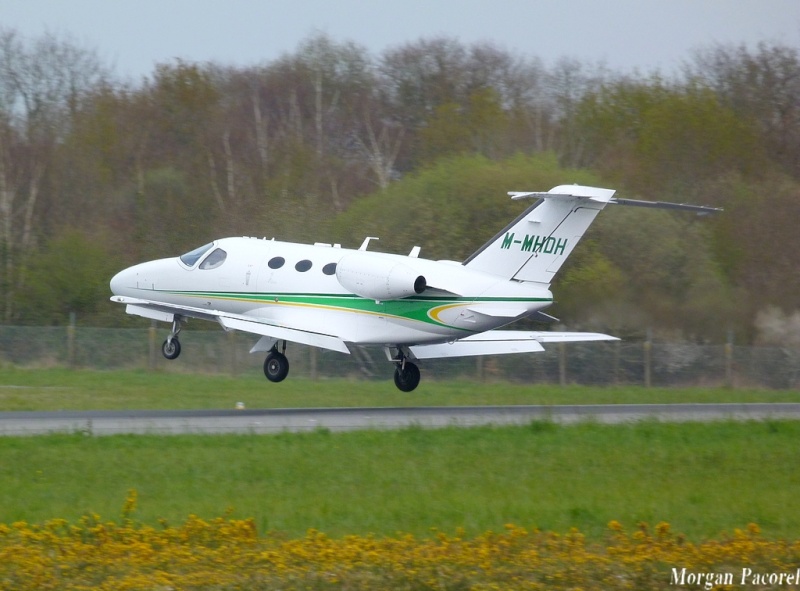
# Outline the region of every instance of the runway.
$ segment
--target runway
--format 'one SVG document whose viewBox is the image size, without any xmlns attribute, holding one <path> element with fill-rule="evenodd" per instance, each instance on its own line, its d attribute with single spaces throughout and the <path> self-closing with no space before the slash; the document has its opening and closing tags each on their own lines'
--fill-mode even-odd
<svg viewBox="0 0 800 591">
<path fill-rule="evenodd" d="M 566 423 L 593 421 L 601 423 L 619 423 L 646 420 L 668 421 L 759 420 L 800 420 L 800 403 L 723 403 L 719 404 L 645 404 L 427 407 L 270 409 L 248 410 L 168 410 L 25 412 L 0 412 L 0 435 L 5 436 L 63 433 L 82 433 L 88 435 L 140 434 L 258 434 L 312 431 L 318 429 L 341 431 L 364 429 L 396 429 L 417 426 L 422 428 L 465 427 L 484 425 L 519 425 L 539 421 Z"/>
</svg>

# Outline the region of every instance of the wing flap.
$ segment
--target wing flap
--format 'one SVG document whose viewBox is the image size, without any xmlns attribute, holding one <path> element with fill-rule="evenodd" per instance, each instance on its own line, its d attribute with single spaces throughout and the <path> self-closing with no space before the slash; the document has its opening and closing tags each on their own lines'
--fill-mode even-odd
<svg viewBox="0 0 800 591">
<path fill-rule="evenodd" d="M 506 354 L 532 352 L 540 352 L 544 350 L 541 344 L 536 341 L 472 341 L 461 340 L 450 343 L 427 345 L 421 345 L 409 347 L 413 355 L 418 359 L 425 359 Z"/>
<path fill-rule="evenodd" d="M 613 336 L 600 333 L 576 332 L 552 332 L 546 331 L 538 333 L 540 342 L 545 343 L 560 343 L 598 341 L 616 341 L 621 339 Z"/>
<path fill-rule="evenodd" d="M 337 351 L 347 354 L 351 353 L 344 341 L 333 336 L 266 324 L 258 321 L 226 316 L 219 316 L 219 323 L 226 329 L 231 329 L 254 333 L 264 336 Z"/>
<path fill-rule="evenodd" d="M 619 340 L 615 337 L 601 333 L 520 331 L 494 330 L 446 343 L 427 345 L 417 345 L 409 347 L 413 355 L 418 359 L 427 359 L 469 356 L 540 352 L 544 350 L 543 343 Z"/>
</svg>

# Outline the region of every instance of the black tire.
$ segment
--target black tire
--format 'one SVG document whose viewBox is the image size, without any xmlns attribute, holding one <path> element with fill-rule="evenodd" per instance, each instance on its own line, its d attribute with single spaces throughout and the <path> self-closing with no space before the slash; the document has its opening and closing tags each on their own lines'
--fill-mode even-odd
<svg viewBox="0 0 800 591">
<path fill-rule="evenodd" d="M 287 377 L 289 370 L 289 363 L 286 356 L 279 352 L 273 350 L 266 358 L 264 364 L 264 373 L 267 379 L 272 382 L 281 382 Z"/>
<path fill-rule="evenodd" d="M 420 372 L 417 366 L 413 363 L 406 361 L 402 370 L 399 365 L 396 369 L 394 375 L 394 381 L 397 388 L 404 392 L 411 392 L 417 387 L 420 381 Z"/>
<path fill-rule="evenodd" d="M 169 360 L 174 360 L 180 355 L 181 351 L 181 347 L 180 343 L 176 337 L 171 339 L 166 339 L 162 345 L 162 353 L 165 358 Z"/>
</svg>

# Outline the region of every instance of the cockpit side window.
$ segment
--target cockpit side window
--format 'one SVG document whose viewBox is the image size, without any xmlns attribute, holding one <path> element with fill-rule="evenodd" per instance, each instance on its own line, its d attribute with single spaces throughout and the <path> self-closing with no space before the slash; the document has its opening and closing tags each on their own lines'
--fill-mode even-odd
<svg viewBox="0 0 800 591">
<path fill-rule="evenodd" d="M 191 267 L 196 264 L 199 259 L 209 250 L 213 247 L 213 243 L 209 243 L 193 250 L 181 256 L 180 259 L 183 263 L 189 267 Z"/>
<path fill-rule="evenodd" d="M 221 266 L 225 261 L 227 257 L 227 252 L 219 248 L 217 248 L 200 264 L 199 268 L 202 270 L 209 270 L 217 268 Z"/>
</svg>

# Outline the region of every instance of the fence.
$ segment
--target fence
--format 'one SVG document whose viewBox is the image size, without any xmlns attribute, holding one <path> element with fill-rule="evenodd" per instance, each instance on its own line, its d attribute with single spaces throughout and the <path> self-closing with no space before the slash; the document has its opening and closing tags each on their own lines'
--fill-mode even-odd
<svg viewBox="0 0 800 591">
<path fill-rule="evenodd" d="M 793 348 L 620 341 L 550 345 L 543 353 L 425 361 L 422 367 L 428 379 L 501 380 L 526 383 L 551 383 L 596 385 L 623 384 L 662 386 L 695 385 L 800 389 L 800 349 Z M 143 368 L 187 372 L 238 374 L 261 372 L 264 354 L 248 354 L 257 337 L 237 332 L 186 330 L 180 335 L 183 351 L 178 360 L 168 361 L 161 356 L 160 347 L 166 332 L 155 328 L 123 329 L 76 327 L 24 327 L 0 325 L 0 364 L 37 367 L 60 366 L 99 369 Z M 352 356 L 289 343 L 288 353 L 292 376 L 315 378 L 319 376 L 387 379 L 393 369 L 380 348 L 353 348 Z"/>
</svg>

